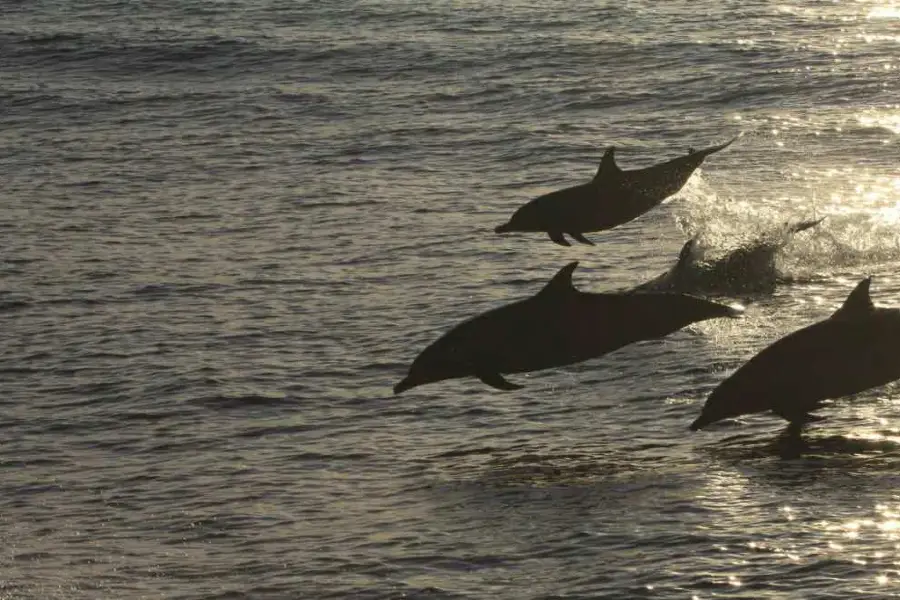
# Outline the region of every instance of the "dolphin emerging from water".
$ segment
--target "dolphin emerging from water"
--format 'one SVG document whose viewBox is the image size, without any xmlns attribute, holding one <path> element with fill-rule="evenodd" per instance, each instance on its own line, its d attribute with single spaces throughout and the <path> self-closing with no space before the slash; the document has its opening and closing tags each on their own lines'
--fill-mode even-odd
<svg viewBox="0 0 900 600">
<path fill-rule="evenodd" d="M 595 177 L 589 182 L 549 193 L 532 200 L 518 209 L 506 224 L 495 227 L 495 233 L 516 232 L 546 232 L 554 243 L 566 246 L 572 245 L 564 238 L 565 233 L 581 243 L 593 245 L 583 234 L 587 232 L 607 230 L 637 218 L 680 190 L 706 157 L 731 145 L 737 137 L 725 143 L 701 150 L 690 149 L 688 154 L 647 168 L 631 170 L 621 170 L 615 162 L 615 147 L 610 147 L 605 151 Z"/>
<path fill-rule="evenodd" d="M 676 291 L 680 292 L 728 295 L 748 293 L 773 293 L 777 283 L 781 282 L 776 263 L 776 254 L 789 243 L 793 235 L 811 228 L 824 221 L 824 217 L 783 226 L 780 230 L 733 250 L 717 260 L 707 262 L 699 260 L 699 243 L 696 235 L 683 246 L 676 263 L 671 269 L 648 281 L 635 287 L 633 291 Z"/>
<path fill-rule="evenodd" d="M 691 430 L 697 430 L 719 420 L 746 414 L 770 411 L 790 422 L 795 429 L 807 422 L 822 419 L 809 413 L 823 406 L 824 401 L 856 393 L 886 384 L 900 378 L 900 309 L 875 308 L 869 294 L 871 277 L 860 282 L 837 311 L 826 319 L 785 336 L 760 352 L 721 383 L 709 396 L 700 415 L 690 426 Z"/>
<path fill-rule="evenodd" d="M 565 266 L 534 296 L 487 312 L 456 326 L 422 351 L 412 364 L 406 377 L 393 388 L 396 394 L 417 386 L 454 378 L 474 377 L 499 390 L 514 390 L 523 387 L 506 380 L 502 374 L 527 372 L 572 364 L 599 357 L 637 341 L 663 337 L 694 322 L 740 314 L 740 309 L 682 294 L 658 293 L 588 293 L 577 290 L 572 283 L 572 275 L 579 262 L 572 262 Z"/>
</svg>

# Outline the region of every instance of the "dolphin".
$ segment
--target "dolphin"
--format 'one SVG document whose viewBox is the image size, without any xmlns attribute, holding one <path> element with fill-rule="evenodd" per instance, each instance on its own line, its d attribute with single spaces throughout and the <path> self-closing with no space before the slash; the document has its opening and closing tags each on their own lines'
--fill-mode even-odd
<svg viewBox="0 0 900 600">
<path fill-rule="evenodd" d="M 606 149 L 596 173 L 591 181 L 543 195 L 530 201 L 519 208 L 506 223 L 495 228 L 495 233 L 518 232 L 546 232 L 552 241 L 563 246 L 572 245 L 565 239 L 564 233 L 584 244 L 594 245 L 583 234 L 587 232 L 608 230 L 641 216 L 681 189 L 706 157 L 731 145 L 737 137 L 726 143 L 700 150 L 690 149 L 688 154 L 647 168 L 631 170 L 621 170 L 616 163 L 614 145 Z"/>
<path fill-rule="evenodd" d="M 824 218 L 803 221 L 793 224 L 786 224 L 774 234 L 769 234 L 731 251 L 717 260 L 706 262 L 702 260 L 697 235 L 685 243 L 674 266 L 656 277 L 635 287 L 633 291 L 677 291 L 687 293 L 733 294 L 746 293 L 773 293 L 777 283 L 781 282 L 776 263 L 776 254 L 789 243 L 793 235 L 811 228 L 823 222 Z"/>
<path fill-rule="evenodd" d="M 604 355 L 636 341 L 660 338 L 692 323 L 714 318 L 739 315 L 741 309 L 682 294 L 658 293 L 633 294 L 623 293 L 590 293 L 576 290 L 571 277 L 579 262 L 571 262 L 563 268 L 534 296 L 491 310 L 458 325 L 428 346 L 415 358 L 406 377 L 394 387 L 395 395 L 420 385 L 456 378 L 475 377 L 498 390 L 514 390 L 523 387 L 505 379 L 503 374 L 527 372 L 577 363 Z"/>
<path fill-rule="evenodd" d="M 804 423 L 822 419 L 809 413 L 822 407 L 825 400 L 842 397 L 880 386 L 900 378 L 900 309 L 875 308 L 869 293 L 870 277 L 861 281 L 849 295 L 841 307 L 828 318 L 787 335 L 761 351 L 716 387 L 707 399 L 700 416 L 691 424 L 690 429 L 697 430 L 717 421 L 746 414 L 771 411 L 799 429 Z"/>
</svg>

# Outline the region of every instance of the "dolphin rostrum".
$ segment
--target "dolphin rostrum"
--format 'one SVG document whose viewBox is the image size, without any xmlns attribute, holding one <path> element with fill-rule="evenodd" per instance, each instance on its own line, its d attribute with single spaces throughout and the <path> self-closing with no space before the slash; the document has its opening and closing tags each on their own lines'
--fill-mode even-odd
<svg viewBox="0 0 900 600">
<path fill-rule="evenodd" d="M 787 335 L 761 351 L 721 383 L 709 396 L 700 415 L 690 426 L 691 430 L 698 430 L 716 421 L 741 415 L 770 411 L 790 422 L 794 427 L 823 418 L 809 414 L 822 406 L 825 400 L 837 398 L 874 388 L 900 378 L 900 309 L 875 308 L 869 295 L 870 277 L 860 282 L 837 311 L 828 318 Z"/>
<path fill-rule="evenodd" d="M 706 157 L 731 145 L 738 138 L 734 138 L 726 143 L 700 150 L 691 149 L 687 155 L 642 169 L 621 170 L 615 162 L 615 147 L 607 147 L 593 180 L 589 182 L 549 193 L 534 199 L 520 207 L 506 224 L 495 227 L 495 233 L 516 232 L 546 232 L 554 243 L 566 246 L 572 245 L 564 238 L 565 233 L 581 243 L 593 245 L 583 234 L 587 232 L 608 230 L 641 216 L 681 189 Z"/>
<path fill-rule="evenodd" d="M 697 235 L 684 244 L 675 265 L 667 271 L 652 279 L 635 287 L 633 291 L 676 291 L 686 293 L 716 294 L 723 295 L 747 293 L 773 293 L 777 283 L 785 281 L 779 274 L 776 262 L 776 254 L 791 241 L 793 234 L 809 229 L 823 222 L 824 218 L 804 221 L 790 225 L 786 224 L 778 230 L 731 251 L 724 256 L 712 261 L 701 261 Z"/>
<path fill-rule="evenodd" d="M 572 364 L 599 357 L 637 341 L 663 337 L 694 322 L 740 314 L 740 309 L 682 294 L 660 293 L 590 293 L 577 290 L 572 283 L 572 275 L 578 264 L 574 261 L 565 266 L 534 296 L 491 310 L 458 325 L 423 350 L 412 363 L 407 376 L 393 388 L 396 394 L 417 386 L 454 378 L 474 377 L 499 390 L 513 390 L 523 387 L 506 380 L 502 374 L 527 372 Z"/>
</svg>

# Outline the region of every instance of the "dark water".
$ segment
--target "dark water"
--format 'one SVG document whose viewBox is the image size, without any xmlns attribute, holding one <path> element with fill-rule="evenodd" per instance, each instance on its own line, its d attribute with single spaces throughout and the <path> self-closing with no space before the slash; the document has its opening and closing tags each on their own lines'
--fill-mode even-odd
<svg viewBox="0 0 900 600">
<path fill-rule="evenodd" d="M 830 314 L 863 275 L 873 274 L 876 303 L 900 306 L 900 6 L 893 2 L 629 1 L 583 3 L 352 1 L 4 2 L 0 27 L 0 433 L 0 598 L 414 598 L 418 599 L 681 598 L 900 598 L 900 403 L 892 386 L 835 403 L 801 449 L 780 439 L 781 422 L 762 414 L 691 435 L 686 429 L 708 393 L 727 373 L 778 336 Z M 787 220 L 827 216 L 820 228 L 799 235 L 780 255 L 781 269 L 799 282 L 753 302 L 741 321 L 712 321 L 578 366 L 515 377 L 525 390 L 500 394 L 473 380 L 437 383 L 394 398 L 391 389 L 420 348 L 462 318 L 532 293 L 564 263 L 578 259 L 577 286 L 596 291 L 636 285 L 669 266 L 689 234 L 722 251 Z M 538 194 L 589 178 L 606 145 L 615 144 L 625 168 L 650 164 L 742 133 L 741 141 L 709 159 L 677 198 L 625 227 L 592 236 L 599 246 L 560 248 L 538 234 L 495 236 L 492 231 L 517 205 Z"/>
</svg>

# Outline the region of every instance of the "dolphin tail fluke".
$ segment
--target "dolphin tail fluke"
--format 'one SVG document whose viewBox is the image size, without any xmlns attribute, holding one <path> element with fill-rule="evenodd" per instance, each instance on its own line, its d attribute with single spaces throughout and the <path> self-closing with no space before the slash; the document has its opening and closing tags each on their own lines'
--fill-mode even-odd
<svg viewBox="0 0 900 600">
<path fill-rule="evenodd" d="M 690 155 L 700 159 L 704 159 L 708 156 L 725 149 L 735 142 L 741 136 L 739 135 L 722 144 L 698 150 L 694 150 Z"/>
<path fill-rule="evenodd" d="M 699 302 L 704 307 L 706 314 L 704 318 L 708 319 L 724 317 L 735 318 L 743 316 L 745 311 L 745 307 L 738 303 L 726 304 L 709 300 L 688 294 L 684 294 L 685 297 L 692 298 L 695 302 Z"/>
<path fill-rule="evenodd" d="M 512 391 L 521 389 L 525 386 L 515 384 L 507 380 L 498 372 L 479 372 L 475 376 L 484 383 L 499 390 L 506 391 Z"/>
<path fill-rule="evenodd" d="M 826 217 L 820 217 L 822 218 L 815 219 L 805 220 L 795 224 L 787 226 L 789 233 L 794 234 L 801 232 L 816 226 L 822 222 Z"/>
</svg>

